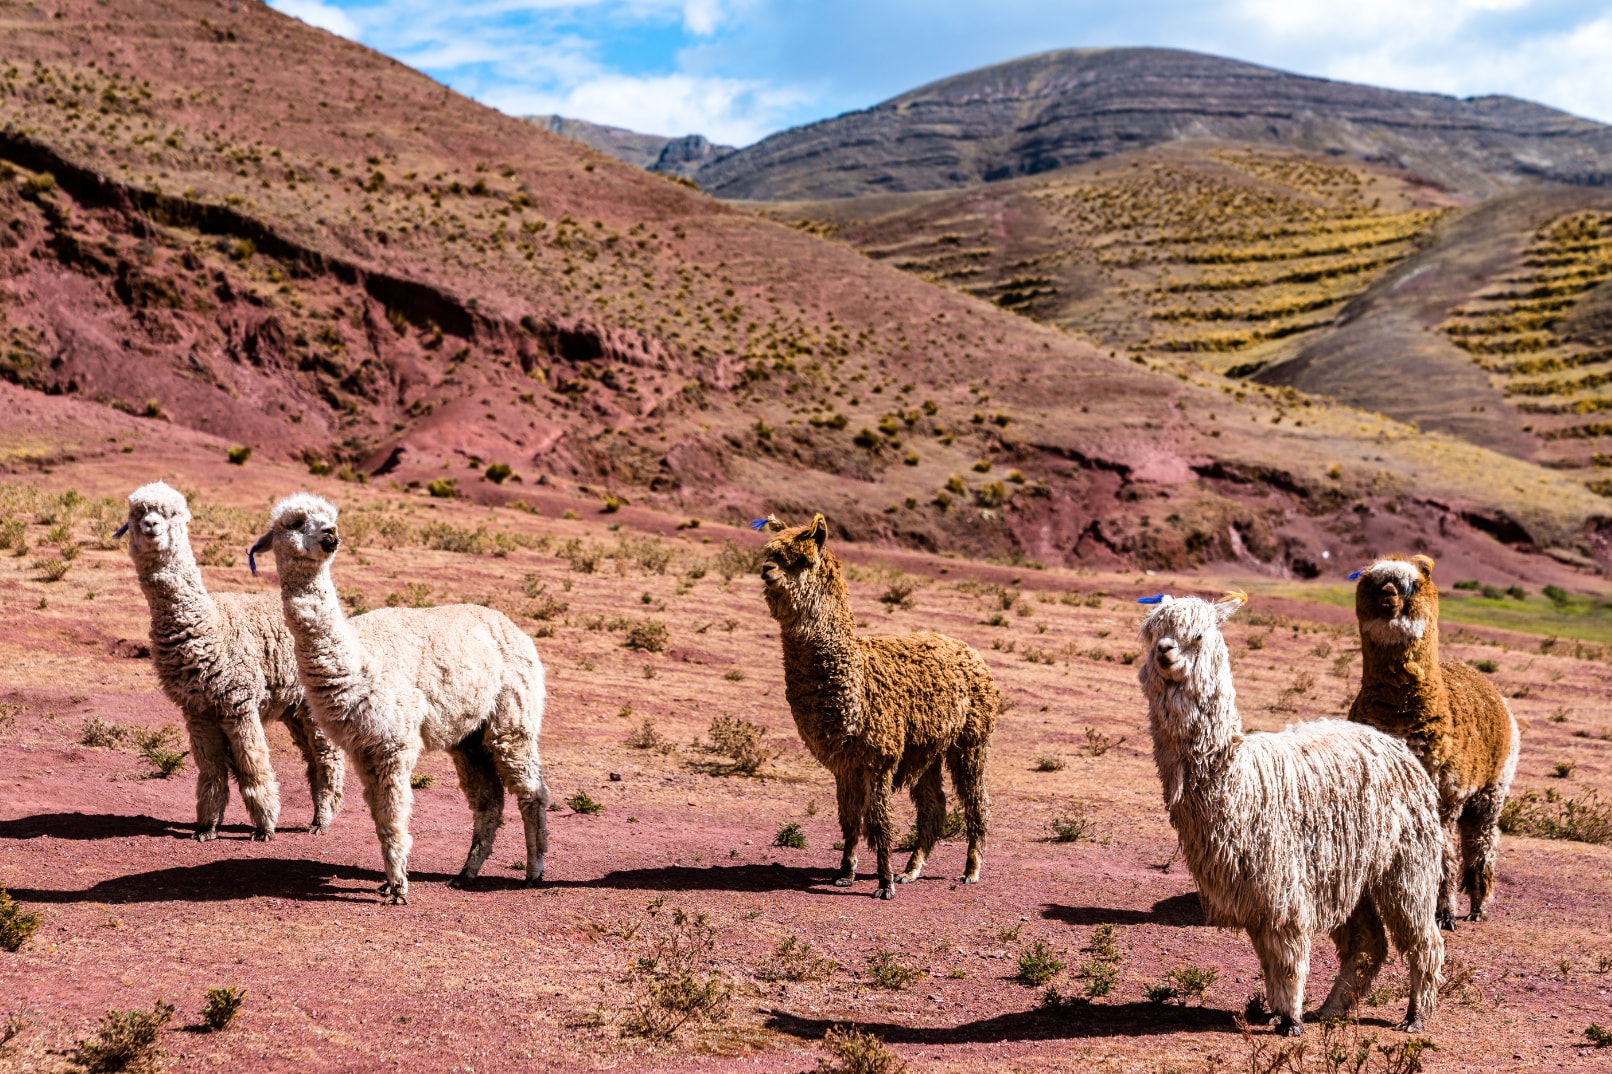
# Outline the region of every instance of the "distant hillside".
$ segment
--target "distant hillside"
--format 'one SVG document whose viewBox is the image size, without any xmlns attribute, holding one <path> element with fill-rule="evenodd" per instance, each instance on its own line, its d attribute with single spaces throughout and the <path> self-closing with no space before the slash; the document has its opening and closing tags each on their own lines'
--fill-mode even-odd
<svg viewBox="0 0 1612 1074">
<path fill-rule="evenodd" d="M 733 147 L 715 145 L 702 135 L 692 134 L 676 138 L 640 133 L 622 128 L 552 114 L 526 117 L 527 121 L 566 138 L 588 145 L 620 160 L 657 173 L 690 178 L 703 166 L 734 152 Z"/>
<path fill-rule="evenodd" d="M 695 177 L 703 188 L 724 198 L 772 200 L 819 199 L 964 187 L 1076 165 L 1120 152 L 1180 140 L 1288 147 L 1394 167 L 1469 194 L 1490 195 L 1534 178 L 1587 185 L 1612 182 L 1612 128 L 1526 101 L 1496 96 L 1466 99 L 1396 91 L 1296 75 L 1247 63 L 1185 51 L 1127 48 L 1049 52 L 951 77 L 863 110 L 779 133 L 700 168 Z"/>
</svg>

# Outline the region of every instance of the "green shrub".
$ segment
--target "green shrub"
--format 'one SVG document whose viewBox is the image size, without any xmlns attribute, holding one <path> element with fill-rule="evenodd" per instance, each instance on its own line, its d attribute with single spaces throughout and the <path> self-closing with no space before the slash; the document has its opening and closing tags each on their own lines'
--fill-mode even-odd
<svg viewBox="0 0 1612 1074">
<path fill-rule="evenodd" d="M 174 749 L 178 742 L 178 730 L 169 724 L 148 732 L 136 732 L 136 741 L 140 754 L 156 769 L 150 776 L 165 779 L 182 769 L 189 751 Z"/>
<path fill-rule="evenodd" d="M 624 644 L 627 648 L 643 652 L 659 653 L 664 651 L 668 642 L 668 632 L 664 623 L 654 619 L 645 619 L 633 624 L 629 629 Z"/>
<path fill-rule="evenodd" d="M 815 1074 L 904 1074 L 908 1066 L 874 1034 L 851 1027 L 845 1028 L 835 1026 L 826 1031 L 823 1040 L 824 1047 L 831 1053 L 831 1059 L 819 1059 Z"/>
<path fill-rule="evenodd" d="M 210 1030 L 215 1032 L 224 1030 L 233 1022 L 243 1004 L 246 993 L 246 988 L 226 987 L 212 987 L 206 991 L 206 1003 L 201 1012 L 202 1021 Z"/>
<path fill-rule="evenodd" d="M 877 987 L 893 990 L 902 990 L 923 976 L 923 972 L 897 962 L 893 953 L 882 949 L 867 959 L 868 970 L 873 984 Z"/>
<path fill-rule="evenodd" d="M 17 952 L 39 928 L 44 916 L 42 911 L 28 912 L 2 888 L 0 888 L 0 949 L 10 952 Z"/>
<path fill-rule="evenodd" d="M 457 479 L 453 478 L 440 478 L 431 480 L 427 485 L 427 490 L 429 495 L 434 498 L 454 498 L 458 496 Z"/>
<path fill-rule="evenodd" d="M 707 732 L 712 741 L 711 751 L 724 754 L 731 758 L 735 772 L 753 776 L 777 756 L 777 752 L 763 744 L 766 729 L 750 721 L 724 713 L 712 721 Z"/>
<path fill-rule="evenodd" d="M 74 1056 L 75 1062 L 93 1074 L 122 1071 L 144 1073 L 158 1070 L 161 1053 L 156 1044 L 159 1032 L 171 1021 L 175 1012 L 174 1006 L 158 1000 L 150 1011 L 137 1009 L 124 1011 L 109 1009 L 102 1017 L 100 1027 L 95 1036 L 80 1042 Z"/>
<path fill-rule="evenodd" d="M 1065 968 L 1065 963 L 1055 957 L 1051 950 L 1041 940 L 1036 940 L 1028 947 L 1022 950 L 1018 958 L 1016 979 L 1024 984 L 1039 987 L 1047 984 Z"/>
<path fill-rule="evenodd" d="M 624 1026 L 633 1035 L 668 1041 L 686 1026 L 723 1021 L 730 1015 L 732 987 L 724 976 L 711 968 L 717 932 L 704 913 L 691 915 L 678 908 L 672 914 L 670 927 L 652 941 L 647 951 L 636 959 L 629 971 L 629 982 L 633 992 Z"/>
<path fill-rule="evenodd" d="M 566 804 L 576 813 L 586 815 L 594 815 L 602 812 L 605 806 L 593 799 L 584 791 L 579 791 L 566 799 Z"/>
<path fill-rule="evenodd" d="M 506 463 L 495 463 L 485 467 L 484 476 L 487 480 L 500 485 L 512 476 L 514 470 Z"/>
<path fill-rule="evenodd" d="M 1467 661 L 1470 665 L 1481 672 L 1488 674 L 1496 673 L 1499 669 L 1499 665 L 1494 659 L 1476 659 Z"/>
<path fill-rule="evenodd" d="M 252 454 L 252 448 L 248 446 L 233 446 L 228 449 L 227 453 L 228 463 L 238 466 L 244 466 Z"/>
<path fill-rule="evenodd" d="M 803 850 L 807 848 L 807 838 L 800 824 L 793 822 L 789 822 L 779 829 L 774 838 L 773 846 L 777 847 Z"/>
<path fill-rule="evenodd" d="M 435 777 L 429 774 L 416 773 L 411 775 L 410 780 L 410 786 L 414 789 L 428 789 L 435 785 Z"/>
</svg>

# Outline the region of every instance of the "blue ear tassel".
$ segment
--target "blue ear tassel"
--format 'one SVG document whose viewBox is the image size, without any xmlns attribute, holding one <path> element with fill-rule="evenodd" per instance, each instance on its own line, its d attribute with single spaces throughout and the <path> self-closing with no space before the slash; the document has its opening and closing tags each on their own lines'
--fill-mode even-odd
<svg viewBox="0 0 1612 1074">
<path fill-rule="evenodd" d="M 247 550 L 248 561 L 251 574 L 255 577 L 257 573 L 255 561 L 255 552 L 253 546 L 249 546 Z"/>
<path fill-rule="evenodd" d="M 119 539 L 123 537 L 130 526 L 127 520 L 113 533 L 113 539 Z"/>
<path fill-rule="evenodd" d="M 751 521 L 748 526 L 752 529 L 759 532 L 767 527 L 769 520 L 766 518 L 759 518 Z"/>
<path fill-rule="evenodd" d="M 1364 567 L 1353 572 L 1347 576 L 1347 580 L 1358 580 L 1365 571 Z"/>
<path fill-rule="evenodd" d="M 1137 599 L 1136 603 L 1141 604 L 1162 604 L 1165 599 L 1165 594 L 1160 593 L 1154 595 Z"/>
</svg>

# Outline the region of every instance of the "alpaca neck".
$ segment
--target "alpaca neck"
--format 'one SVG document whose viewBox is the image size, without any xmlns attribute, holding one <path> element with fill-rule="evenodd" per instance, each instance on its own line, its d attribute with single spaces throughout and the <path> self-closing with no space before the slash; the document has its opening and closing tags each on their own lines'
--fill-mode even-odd
<svg viewBox="0 0 1612 1074">
<path fill-rule="evenodd" d="M 187 540 L 176 541 L 170 554 L 152 566 L 141 562 L 138 578 L 151 612 L 150 638 L 155 648 L 170 652 L 206 644 L 217 621 L 217 607 L 205 587 L 200 569 L 194 559 Z"/>
<path fill-rule="evenodd" d="M 1362 687 L 1351 713 L 1351 718 L 1363 720 L 1385 730 L 1409 733 L 1431 704 L 1436 705 L 1444 686 L 1439 660 L 1439 641 L 1437 619 L 1428 619 L 1419 637 L 1408 635 L 1387 635 L 1387 631 L 1362 629 Z"/>
<path fill-rule="evenodd" d="M 785 662 L 786 693 L 792 703 L 814 711 L 819 720 L 843 724 L 836 729 L 844 734 L 859 734 L 862 721 L 861 685 L 865 657 L 855 635 L 855 621 L 844 587 L 836 575 L 830 575 L 813 604 L 784 611 L 776 608 Z M 836 730 L 825 724 L 824 731 Z"/>
<path fill-rule="evenodd" d="M 1175 820 L 1178 809 L 1205 801 L 1219 801 L 1215 789 L 1228 778 L 1230 760 L 1244 737 L 1228 667 L 1206 693 L 1199 683 L 1158 682 L 1151 698 L 1150 721 L 1156 764 L 1163 786 L 1166 805 Z"/>
<path fill-rule="evenodd" d="M 303 684 L 320 709 L 328 714 L 341 715 L 369 694 L 369 675 L 364 650 L 348 618 L 343 613 L 327 560 L 314 572 L 301 576 L 295 571 L 282 573 L 282 599 L 285 617 L 293 642 Z"/>
</svg>

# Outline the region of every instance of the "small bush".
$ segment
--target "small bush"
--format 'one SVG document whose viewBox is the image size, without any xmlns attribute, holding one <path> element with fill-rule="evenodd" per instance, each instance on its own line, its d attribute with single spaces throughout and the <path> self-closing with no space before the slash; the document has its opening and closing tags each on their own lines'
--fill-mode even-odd
<svg viewBox="0 0 1612 1074">
<path fill-rule="evenodd" d="M 747 775 L 753 775 L 768 764 L 777 755 L 776 751 L 764 745 L 762 741 L 767 732 L 765 728 L 745 719 L 724 714 L 713 720 L 708 729 L 713 751 L 725 754 L 731 758 L 735 770 Z"/>
<path fill-rule="evenodd" d="M 759 974 L 761 979 L 770 981 L 783 980 L 798 982 L 822 980 L 829 978 L 838 967 L 834 961 L 818 956 L 810 944 L 799 940 L 792 934 L 778 944 L 773 953 L 773 962 Z"/>
<path fill-rule="evenodd" d="M 1036 940 L 1029 947 L 1022 950 L 1018 958 L 1016 980 L 1027 985 L 1039 987 L 1047 984 L 1065 968 L 1065 963 L 1055 957 L 1050 949 L 1041 940 Z"/>
<path fill-rule="evenodd" d="M 922 971 L 897 963 L 894 953 L 882 949 L 867 959 L 868 970 L 873 984 L 877 987 L 892 990 L 903 990 L 924 975 Z"/>
<path fill-rule="evenodd" d="M 97 1034 L 80 1042 L 74 1056 L 75 1062 L 93 1073 L 125 1071 L 141 1074 L 158 1070 L 161 1053 L 156 1044 L 159 1032 L 171 1021 L 175 1012 L 174 1006 L 158 1000 L 150 1011 L 137 1009 L 124 1011 L 109 1009 L 102 1017 Z"/>
<path fill-rule="evenodd" d="M 664 623 L 654 619 L 646 619 L 633 624 L 629 629 L 624 643 L 625 647 L 638 651 L 657 653 L 663 652 L 668 644 L 668 631 Z"/>
<path fill-rule="evenodd" d="M 483 473 L 484 477 L 495 484 L 501 485 L 513 475 L 513 469 L 507 464 L 499 462 L 487 466 Z"/>
<path fill-rule="evenodd" d="M 1486 658 L 1484 659 L 1476 659 L 1468 661 L 1469 665 L 1486 674 L 1495 674 L 1499 669 L 1499 665 L 1495 660 Z"/>
<path fill-rule="evenodd" d="M 1127 741 L 1127 737 L 1123 736 L 1117 739 L 1099 732 L 1094 728 L 1088 726 L 1085 730 L 1085 750 L 1088 755 L 1095 758 L 1104 756 L 1109 751 Z"/>
<path fill-rule="evenodd" d="M 633 992 L 626 1022 L 628 1033 L 653 1039 L 668 1040 L 685 1027 L 694 1024 L 724 1021 L 730 1013 L 732 989 L 724 976 L 710 969 L 717 933 L 704 914 L 690 915 L 679 909 L 673 911 L 670 928 L 653 940 L 645 954 L 638 957 L 628 973 Z"/>
<path fill-rule="evenodd" d="M 39 580 L 52 583 L 60 581 L 68 572 L 71 566 L 71 560 L 59 557 L 37 559 L 32 565 L 32 569 L 38 572 Z"/>
<path fill-rule="evenodd" d="M 130 728 L 115 722 L 105 721 L 94 716 L 85 720 L 81 726 L 79 738 L 80 744 L 92 747 L 107 748 L 116 748 L 127 742 L 130 736 Z"/>
<path fill-rule="evenodd" d="M 779 829 L 775 836 L 773 843 L 774 847 L 797 849 L 803 850 L 807 848 L 807 838 L 799 823 L 789 822 Z"/>
<path fill-rule="evenodd" d="M 416 582 L 405 585 L 402 590 L 389 593 L 385 599 L 386 607 L 426 608 L 434 606 L 431 597 L 432 591 L 431 587 L 423 583 Z"/>
<path fill-rule="evenodd" d="M 613 513 L 618 512 L 625 502 L 622 498 L 610 493 L 606 493 L 603 497 L 600 509 L 601 513 Z"/>
<path fill-rule="evenodd" d="M 1051 754 L 1043 754 L 1038 759 L 1034 771 L 1045 772 L 1056 772 L 1065 769 L 1066 763 L 1060 758 Z"/>
<path fill-rule="evenodd" d="M 1612 1046 L 1612 1029 L 1605 1028 L 1593 1022 L 1585 1031 L 1585 1036 L 1597 1048 Z"/>
<path fill-rule="evenodd" d="M 605 806 L 593 799 L 584 791 L 579 791 L 566 799 L 567 806 L 575 813 L 586 815 L 593 815 L 601 813 Z"/>
<path fill-rule="evenodd" d="M 458 496 L 457 479 L 453 478 L 439 479 L 431 480 L 427 485 L 427 490 L 430 497 L 448 499 Z"/>
<path fill-rule="evenodd" d="M 1548 790 L 1543 797 L 1533 790 L 1513 797 L 1504 804 L 1500 820 L 1500 829 L 1505 833 L 1599 844 L 1612 843 L 1612 806 L 1602 804 L 1597 793 L 1593 791 L 1581 799 L 1565 798 L 1556 790 Z"/>
<path fill-rule="evenodd" d="M 885 591 L 879 599 L 891 612 L 898 607 L 902 609 L 911 609 L 914 605 L 913 595 L 917 587 L 916 581 L 906 575 L 896 575 L 890 579 Z"/>
<path fill-rule="evenodd" d="M 10 952 L 17 952 L 39 928 L 44 916 L 42 911 L 28 912 L 2 888 L 0 888 L 0 949 Z"/>
<path fill-rule="evenodd" d="M 1120 958 L 1113 926 L 1108 923 L 1095 927 L 1087 949 L 1093 957 L 1082 965 L 1079 972 L 1084 984 L 1084 997 L 1088 1000 L 1109 995 L 1118 982 Z"/>
<path fill-rule="evenodd" d="M 1051 826 L 1054 834 L 1053 841 L 1061 843 L 1071 843 L 1092 838 L 1094 834 L 1094 824 L 1082 804 L 1076 803 L 1070 812 L 1061 814 L 1053 819 Z"/>
<path fill-rule="evenodd" d="M 1565 779 L 1570 777 L 1576 768 L 1576 762 L 1571 761 L 1554 763 L 1551 775 L 1555 778 Z"/>
<path fill-rule="evenodd" d="M 410 776 L 410 785 L 413 790 L 428 789 L 435 785 L 435 777 L 429 774 L 415 773 Z"/>
<path fill-rule="evenodd" d="M 1217 971 L 1211 968 L 1206 970 L 1192 965 L 1171 970 L 1162 979 L 1147 990 L 1148 1001 L 1158 1004 L 1174 1001 L 1184 1005 L 1190 1000 L 1197 1000 L 1201 1005 L 1207 990 L 1217 978 Z"/>
<path fill-rule="evenodd" d="M 230 464 L 243 467 L 251 457 L 253 449 L 249 446 L 233 446 L 227 450 L 227 459 Z"/>
<path fill-rule="evenodd" d="M 175 750 L 178 740 L 178 731 L 169 724 L 161 728 L 136 735 L 139 752 L 154 768 L 151 777 L 166 779 L 182 769 L 189 750 Z"/>
<path fill-rule="evenodd" d="M 246 988 L 226 987 L 210 987 L 206 993 L 206 1003 L 201 1012 L 203 1023 L 212 1031 L 216 1032 L 224 1030 L 234 1021 L 244 1001 Z"/>
<path fill-rule="evenodd" d="M 631 730 L 626 739 L 626 744 L 629 748 L 653 751 L 663 754 L 670 754 L 674 748 L 673 744 L 658 731 L 652 719 L 645 717 L 639 725 Z"/>
<path fill-rule="evenodd" d="M 819 1059 L 815 1074 L 904 1074 L 908 1066 L 875 1035 L 852 1027 L 848 1028 L 832 1027 L 826 1033 L 823 1039 L 824 1046 L 831 1054 L 832 1059 Z"/>
</svg>

